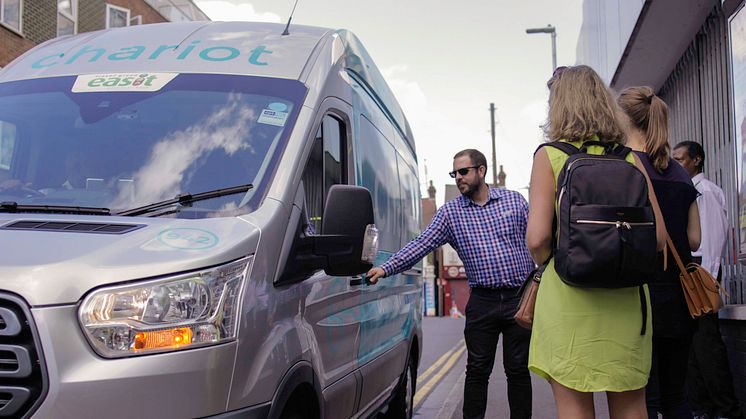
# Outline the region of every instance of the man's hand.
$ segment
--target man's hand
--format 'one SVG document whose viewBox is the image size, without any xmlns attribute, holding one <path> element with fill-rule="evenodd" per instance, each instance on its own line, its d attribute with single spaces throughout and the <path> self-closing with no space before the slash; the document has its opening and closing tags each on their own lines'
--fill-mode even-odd
<svg viewBox="0 0 746 419">
<path fill-rule="evenodd" d="M 367 279 L 370 284 L 375 284 L 377 283 L 379 278 L 382 278 L 386 276 L 386 274 L 384 270 L 380 267 L 374 267 L 368 271 L 366 275 Z"/>
</svg>

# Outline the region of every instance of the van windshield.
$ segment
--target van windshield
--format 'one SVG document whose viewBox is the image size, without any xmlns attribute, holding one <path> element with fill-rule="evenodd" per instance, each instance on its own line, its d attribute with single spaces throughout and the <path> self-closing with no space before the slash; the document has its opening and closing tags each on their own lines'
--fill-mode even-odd
<svg viewBox="0 0 746 419">
<path fill-rule="evenodd" d="M 195 218 L 229 216 L 251 211 L 259 205 L 272 179 L 276 165 L 306 93 L 306 87 L 298 81 L 257 77 L 197 74 L 180 74 L 155 91 L 106 91 L 107 75 L 93 81 L 94 91 L 81 91 L 73 86 L 85 76 L 60 77 L 19 81 L 0 84 L 0 202 L 34 205 L 104 207 L 116 212 L 172 198 L 180 194 L 195 194 L 238 185 L 253 184 L 249 191 L 190 203 L 175 211 L 168 212 L 172 217 Z"/>
</svg>

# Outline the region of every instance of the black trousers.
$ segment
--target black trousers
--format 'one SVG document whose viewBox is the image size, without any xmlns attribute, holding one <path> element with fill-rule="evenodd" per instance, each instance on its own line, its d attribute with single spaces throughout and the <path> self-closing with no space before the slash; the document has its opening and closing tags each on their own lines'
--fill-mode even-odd
<svg viewBox="0 0 746 419">
<path fill-rule="evenodd" d="M 519 419 L 530 418 L 532 413 L 532 391 L 530 374 L 527 367 L 530 336 L 530 331 L 519 326 L 513 318 L 519 300 L 518 289 L 489 289 L 473 288 L 466 309 L 465 342 L 468 350 L 464 394 L 463 419 L 484 418 L 487 404 L 489 378 L 493 368 L 499 336 L 503 334 L 503 363 L 507 379 L 508 395 L 511 419 Z"/>
<path fill-rule="evenodd" d="M 691 337 L 671 338 L 662 337 L 657 339 L 654 334 L 653 339 L 653 354 L 651 371 L 649 381 L 646 387 L 646 401 L 649 419 L 657 419 L 659 411 L 665 419 L 692 419 L 692 411 L 686 396 L 686 388 L 685 384 Z"/>
<path fill-rule="evenodd" d="M 736 397 L 726 348 L 721 336 L 717 313 L 703 316 L 697 320 L 698 329 L 693 338 L 688 367 L 687 388 L 691 404 L 694 411 L 701 414 L 705 413 L 712 417 L 743 418 L 743 413 L 740 408 L 738 398 Z M 720 271 L 717 279 L 720 281 Z"/>
</svg>

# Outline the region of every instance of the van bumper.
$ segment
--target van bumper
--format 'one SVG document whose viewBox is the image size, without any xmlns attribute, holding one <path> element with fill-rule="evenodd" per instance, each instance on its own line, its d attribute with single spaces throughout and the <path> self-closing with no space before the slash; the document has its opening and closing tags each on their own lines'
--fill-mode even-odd
<svg viewBox="0 0 746 419">
<path fill-rule="evenodd" d="M 36 307 L 31 310 L 37 327 L 48 375 L 49 388 L 45 398 L 32 417 L 61 419 L 68 418 L 105 417 L 108 419 L 140 417 L 176 418 L 201 417 L 225 413 L 237 345 L 233 342 L 211 347 L 118 359 L 106 359 L 99 356 L 92 350 L 77 321 L 77 306 Z"/>
</svg>

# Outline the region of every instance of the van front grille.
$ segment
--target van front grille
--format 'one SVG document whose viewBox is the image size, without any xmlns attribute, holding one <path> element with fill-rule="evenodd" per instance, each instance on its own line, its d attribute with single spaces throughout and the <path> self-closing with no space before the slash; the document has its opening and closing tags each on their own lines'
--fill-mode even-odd
<svg viewBox="0 0 746 419">
<path fill-rule="evenodd" d="M 25 302 L 16 296 L 0 292 L 0 351 L 0 418 L 22 418 L 29 417 L 36 409 L 45 395 L 48 387 L 46 371 L 39 340 L 31 314 Z"/>
</svg>

